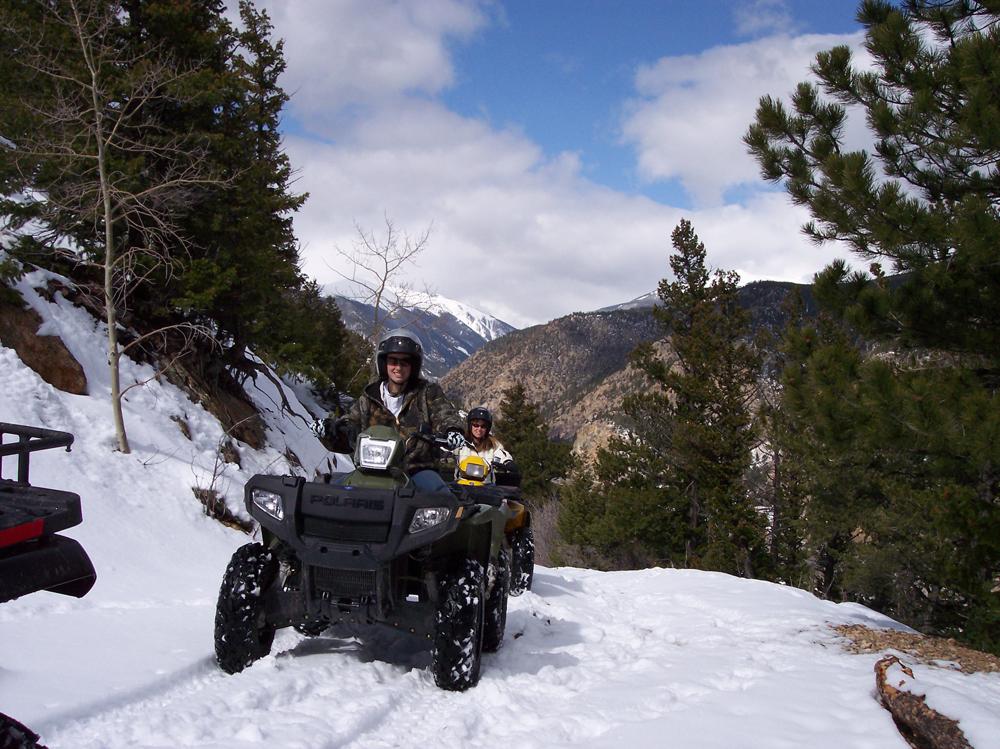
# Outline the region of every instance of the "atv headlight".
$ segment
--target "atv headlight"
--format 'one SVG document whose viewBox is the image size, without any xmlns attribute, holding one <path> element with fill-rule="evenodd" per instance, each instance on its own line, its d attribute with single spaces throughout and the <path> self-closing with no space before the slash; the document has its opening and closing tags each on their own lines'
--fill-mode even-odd
<svg viewBox="0 0 1000 749">
<path fill-rule="evenodd" d="M 414 533 L 431 528 L 447 520 L 450 514 L 449 508 L 443 507 L 432 507 L 430 508 L 418 508 L 416 511 L 409 527 L 409 533 Z"/>
<path fill-rule="evenodd" d="M 284 516 L 283 503 L 282 496 L 274 492 L 256 488 L 252 490 L 252 499 L 254 504 L 266 513 L 277 520 L 282 521 Z"/>
<path fill-rule="evenodd" d="M 360 467 L 372 469 L 384 469 L 390 465 L 398 441 L 392 440 L 383 440 L 375 439 L 367 435 L 362 435 L 359 440 L 358 457 Z"/>
<path fill-rule="evenodd" d="M 464 479 L 479 482 L 484 482 L 488 468 L 484 462 L 469 462 L 464 462 L 460 469 L 460 477 Z"/>
</svg>

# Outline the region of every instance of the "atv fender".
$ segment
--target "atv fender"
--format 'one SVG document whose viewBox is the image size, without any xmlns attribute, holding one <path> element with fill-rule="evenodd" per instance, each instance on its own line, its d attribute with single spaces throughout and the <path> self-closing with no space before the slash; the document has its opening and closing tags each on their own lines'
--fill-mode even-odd
<svg viewBox="0 0 1000 749">
<path fill-rule="evenodd" d="M 468 544 L 465 556 L 480 561 L 485 569 L 491 559 L 496 558 L 503 545 L 505 517 L 505 513 L 499 508 L 486 504 L 472 505 L 471 511 L 467 511 L 463 522 L 469 526 Z"/>
<path fill-rule="evenodd" d="M 511 500 L 507 500 L 508 508 L 508 518 L 504 530 L 505 533 L 510 533 L 517 529 L 530 524 L 530 513 L 522 502 Z"/>
<path fill-rule="evenodd" d="M 45 590 L 79 598 L 84 596 L 94 585 L 96 578 L 95 570 L 87 554 L 77 540 L 54 534 L 27 544 L 21 544 L 0 557 L 0 602 L 9 601 L 36 591 Z"/>
</svg>

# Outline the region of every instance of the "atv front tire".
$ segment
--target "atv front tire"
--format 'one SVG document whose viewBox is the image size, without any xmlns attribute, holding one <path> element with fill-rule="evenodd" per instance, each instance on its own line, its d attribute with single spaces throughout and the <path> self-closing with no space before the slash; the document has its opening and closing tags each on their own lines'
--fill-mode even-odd
<svg viewBox="0 0 1000 749">
<path fill-rule="evenodd" d="M 483 644 L 485 603 L 484 598 L 484 578 L 482 564 L 473 560 L 463 560 L 456 569 L 441 576 L 439 587 L 439 601 L 436 616 L 432 666 L 435 682 L 439 688 L 454 691 L 463 691 L 478 684 L 480 674 L 481 653 Z"/>
<path fill-rule="evenodd" d="M 483 639 L 483 651 L 492 653 L 497 651 L 503 643 L 507 613 L 511 574 L 510 569 L 510 558 L 506 549 L 501 549 L 497 561 L 493 566 L 495 578 L 493 586 L 486 600 L 485 623 Z"/>
<path fill-rule="evenodd" d="M 528 524 L 515 530 L 510 534 L 511 556 L 511 572 L 510 595 L 517 596 L 530 589 L 532 585 L 534 568 L 534 543 L 532 527 Z"/>
<path fill-rule="evenodd" d="M 215 647 L 217 663 L 228 674 L 237 673 L 269 653 L 272 645 L 275 629 L 264 622 L 264 608 L 261 594 L 276 576 L 277 564 L 271 553 L 257 542 L 240 547 L 233 555 L 225 573 L 218 599 L 215 623 Z"/>
</svg>

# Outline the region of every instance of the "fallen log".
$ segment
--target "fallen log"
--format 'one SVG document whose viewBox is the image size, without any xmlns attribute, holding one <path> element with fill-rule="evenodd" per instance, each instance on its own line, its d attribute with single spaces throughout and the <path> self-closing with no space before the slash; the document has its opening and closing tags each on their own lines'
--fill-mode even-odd
<svg viewBox="0 0 1000 749">
<path fill-rule="evenodd" d="M 915 678 L 913 672 L 895 656 L 887 656 L 875 663 L 876 685 L 882 704 L 890 713 L 903 738 L 915 749 L 973 749 L 956 721 L 939 713 L 927 705 L 925 697 L 900 688 L 906 684 L 906 679 L 899 681 L 897 687 L 889 683 L 887 674 L 891 666 L 898 664 L 905 675 L 911 679 Z"/>
</svg>

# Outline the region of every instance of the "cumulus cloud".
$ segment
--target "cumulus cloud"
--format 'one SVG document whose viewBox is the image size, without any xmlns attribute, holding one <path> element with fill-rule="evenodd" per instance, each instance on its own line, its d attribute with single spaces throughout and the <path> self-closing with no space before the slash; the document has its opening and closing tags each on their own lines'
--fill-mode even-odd
<svg viewBox="0 0 1000 749">
<path fill-rule="evenodd" d="M 764 278 L 807 281 L 837 250 L 813 248 L 798 230 L 807 217 L 780 192 L 762 193 L 733 206 L 708 198 L 699 209 L 682 211 L 638 195 L 620 193 L 589 181 L 576 153 L 547 153 L 522 133 L 449 111 L 436 97 L 455 78 L 449 43 L 470 37 L 494 19 L 495 7 L 484 2 L 445 0 L 399 3 L 382 0 L 297 0 L 293 3 L 275 1 L 268 5 L 278 35 L 286 40 L 287 73 L 281 84 L 293 95 L 291 109 L 296 125 L 286 135 L 286 149 L 298 172 L 295 189 L 310 192 L 310 199 L 294 220 L 306 272 L 324 284 L 336 283 L 343 268 L 337 249 L 351 251 L 358 227 L 379 233 L 388 217 L 397 229 L 416 237 L 430 226 L 430 240 L 410 280 L 521 326 L 629 300 L 652 290 L 667 273 L 671 231 L 682 216 L 690 219 L 705 242 L 712 266 L 738 270 L 746 281 Z M 679 176 L 699 194 L 716 197 L 729 185 L 756 179 L 756 169 L 738 141 L 751 119 L 758 91 L 785 92 L 802 77 L 816 49 L 830 47 L 836 38 L 804 38 L 761 42 L 662 61 L 641 70 L 627 132 L 650 179 Z M 759 87 L 746 95 L 749 80 Z"/>
<path fill-rule="evenodd" d="M 268 0 L 261 4 L 269 13 L 279 36 L 286 40 L 285 55 L 288 66 L 282 86 L 294 94 L 291 105 L 293 112 L 311 128 L 333 121 L 341 108 L 383 106 L 399 95 L 416 94 L 434 95 L 452 83 L 455 74 L 448 48 L 449 41 L 467 39 L 488 22 L 487 3 L 476 0 L 425 0 L 402 3 L 391 0 L 296 0 Z"/>
<path fill-rule="evenodd" d="M 623 140 L 635 148 L 641 177 L 649 181 L 678 179 L 699 206 L 721 205 L 727 189 L 759 181 L 759 169 L 741 140 L 753 118 L 760 97 L 767 94 L 785 98 L 799 82 L 810 78 L 809 68 L 818 52 L 842 43 L 858 48 L 862 36 L 806 35 L 770 37 L 739 45 L 713 48 L 697 55 L 667 57 L 638 70 L 635 80 L 638 97 L 630 102 L 623 126 Z"/>
<path fill-rule="evenodd" d="M 788 6 L 787 0 L 754 0 L 750 2 L 743 2 L 734 12 L 737 33 L 749 37 L 767 34 L 790 34 L 795 32 L 798 26 Z"/>
<path fill-rule="evenodd" d="M 313 210 L 304 210 L 296 219 L 297 233 L 305 239 L 306 270 L 325 283 L 335 283 L 345 268 L 336 249 L 350 250 L 356 237 L 353 222 L 378 234 L 387 215 L 397 228 L 415 236 L 431 226 L 430 241 L 413 274 L 442 294 L 478 307 L 516 325 L 529 325 L 568 313 L 618 303 L 650 291 L 668 272 L 669 234 L 682 216 L 690 219 L 705 242 L 712 266 L 738 270 L 745 281 L 770 278 L 805 282 L 833 256 L 830 248 L 816 249 L 799 234 L 806 212 L 791 208 L 783 193 L 762 194 L 743 204 L 698 211 L 682 211 L 639 196 L 629 196 L 586 182 L 573 155 L 547 161 L 532 142 L 510 133 L 498 133 L 443 112 L 435 130 L 450 122 L 455 148 L 392 150 L 376 144 L 319 144 L 303 139 L 289 139 L 290 154 L 296 163 L 308 163 L 299 186 L 312 193 Z"/>
</svg>

